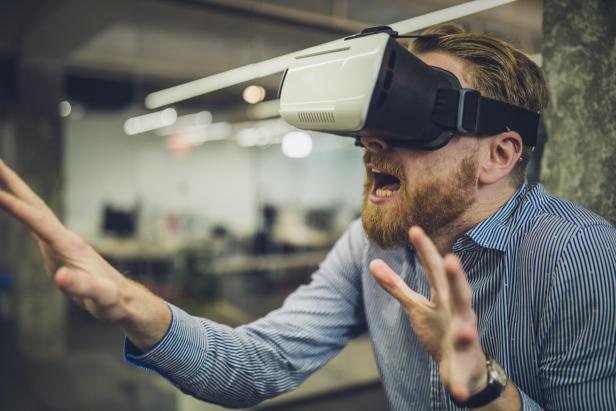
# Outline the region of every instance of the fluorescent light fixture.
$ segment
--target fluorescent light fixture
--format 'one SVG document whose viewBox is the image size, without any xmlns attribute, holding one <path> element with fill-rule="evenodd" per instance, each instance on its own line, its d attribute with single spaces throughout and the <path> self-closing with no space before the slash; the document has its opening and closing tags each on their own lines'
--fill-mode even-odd
<svg viewBox="0 0 616 411">
<path fill-rule="evenodd" d="M 212 114 L 208 111 L 204 110 L 191 114 L 183 115 L 178 117 L 176 122 L 175 122 L 174 126 L 182 127 L 187 126 L 196 126 L 207 125 L 212 122 Z"/>
<path fill-rule="evenodd" d="M 266 127 L 259 126 L 259 127 L 244 128 L 239 130 L 236 135 L 236 141 L 240 146 L 245 147 L 266 146 L 280 143 L 281 139 L 280 133 L 273 132 Z"/>
<path fill-rule="evenodd" d="M 193 129 L 201 129 L 206 127 L 212 123 L 212 114 L 208 111 L 203 110 L 195 113 L 179 116 L 173 124 L 156 130 L 156 134 L 160 136 L 166 136 L 175 132 Z"/>
<path fill-rule="evenodd" d="M 276 99 L 277 100 L 271 100 L 255 104 L 247 107 L 246 114 L 249 119 L 255 120 L 259 120 L 266 119 L 279 116 L 280 104 L 280 100 Z"/>
<path fill-rule="evenodd" d="M 171 108 L 166 108 L 168 109 L 131 118 L 127 120 L 124 125 L 124 130 L 127 135 L 133 135 L 173 125 L 177 119 L 177 113 L 175 109 Z"/>
<path fill-rule="evenodd" d="M 280 118 L 275 119 L 261 120 L 262 121 L 238 123 L 234 124 L 235 134 L 235 139 L 238 145 L 245 147 L 263 146 L 281 143 L 282 136 L 295 129 L 289 125 Z"/>
<path fill-rule="evenodd" d="M 239 130 L 236 136 L 237 141 L 240 146 L 245 147 L 250 147 L 259 145 L 268 144 L 263 142 L 262 133 L 260 133 L 258 129 L 254 128 L 244 128 L 246 129 Z"/>
<path fill-rule="evenodd" d="M 277 73 L 285 70 L 298 52 L 294 52 L 276 58 L 244 66 L 162 90 L 148 94 L 145 99 L 145 106 L 150 109 L 154 109 L 245 82 Z M 441 23 L 457 19 L 516 1 L 517 0 L 475 0 L 391 24 L 390 26 L 401 34 L 408 34 Z M 339 39 L 326 44 L 333 44 L 343 41 L 343 39 Z"/>
<path fill-rule="evenodd" d="M 287 157 L 294 158 L 306 158 L 312 151 L 312 138 L 308 133 L 301 131 L 292 131 L 283 136 L 281 147 L 282 151 Z"/>
<path fill-rule="evenodd" d="M 207 142 L 226 140 L 232 135 L 232 125 L 226 122 L 221 122 L 208 125 L 194 126 L 179 129 L 174 132 L 167 135 L 171 144 L 176 144 L 193 147 L 198 146 Z"/>
</svg>

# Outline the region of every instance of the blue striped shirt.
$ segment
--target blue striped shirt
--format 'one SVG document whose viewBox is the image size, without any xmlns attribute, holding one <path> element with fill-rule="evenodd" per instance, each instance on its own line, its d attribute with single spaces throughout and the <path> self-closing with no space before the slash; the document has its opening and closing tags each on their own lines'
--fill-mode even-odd
<svg viewBox="0 0 616 411">
<path fill-rule="evenodd" d="M 484 352 L 498 360 L 518 388 L 525 410 L 616 410 L 616 230 L 605 220 L 575 204 L 546 194 L 541 186 L 531 187 L 524 185 L 496 213 L 473 228 L 455 242 L 453 250 L 461 259 L 473 291 L 473 306 L 478 318 L 478 328 Z M 169 330 L 160 342 L 146 353 L 140 353 L 127 341 L 125 355 L 129 362 L 158 371 L 185 392 L 207 401 L 231 407 L 246 407 L 294 388 L 338 353 L 348 341 L 368 330 L 386 394 L 392 410 L 457 410 L 440 382 L 437 365 L 422 348 L 398 302 L 381 289 L 367 268 L 373 258 L 382 258 L 415 290 L 428 297 L 430 288 L 417 256 L 411 247 L 386 252 L 366 240 L 360 221 L 355 221 L 339 240 L 309 282 L 290 295 L 281 308 L 250 324 L 233 328 L 189 315 L 171 305 L 173 316 Z"/>
</svg>

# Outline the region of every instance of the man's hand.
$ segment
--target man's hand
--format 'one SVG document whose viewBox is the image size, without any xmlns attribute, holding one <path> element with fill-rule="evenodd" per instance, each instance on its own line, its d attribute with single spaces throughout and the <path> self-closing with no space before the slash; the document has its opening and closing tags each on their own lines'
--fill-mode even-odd
<svg viewBox="0 0 616 411">
<path fill-rule="evenodd" d="M 123 328 L 133 343 L 142 349 L 147 349 L 162 337 L 170 320 L 170 313 L 164 302 L 148 292 L 145 288 L 123 276 L 98 254 L 95 250 L 76 234 L 65 227 L 47 206 L 16 173 L 0 160 L 0 206 L 27 226 L 34 238 L 43 256 L 46 270 L 60 288 L 94 316 L 99 319 L 115 321 Z"/>
<path fill-rule="evenodd" d="M 431 300 L 410 289 L 402 279 L 382 260 L 371 261 L 370 269 L 377 282 L 389 293 L 400 302 L 408 317 L 414 331 L 424 348 L 439 364 L 440 376 L 444 385 L 455 398 L 463 402 L 472 395 L 482 390 L 487 384 L 486 358 L 481 347 L 477 328 L 476 317 L 471 304 L 472 293 L 461 264 L 457 257 L 452 254 L 442 257 L 428 236 L 418 227 L 413 227 L 409 232 L 409 237 L 420 258 L 431 287 Z"/>
</svg>

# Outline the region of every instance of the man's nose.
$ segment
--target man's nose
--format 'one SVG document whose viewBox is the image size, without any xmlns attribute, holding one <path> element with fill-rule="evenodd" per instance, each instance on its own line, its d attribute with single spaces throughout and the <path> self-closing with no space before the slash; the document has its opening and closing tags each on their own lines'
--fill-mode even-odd
<svg viewBox="0 0 616 411">
<path fill-rule="evenodd" d="M 365 148 L 371 151 L 375 152 L 379 152 L 386 151 L 389 147 L 387 143 L 383 140 L 375 137 L 361 137 L 361 142 Z"/>
</svg>

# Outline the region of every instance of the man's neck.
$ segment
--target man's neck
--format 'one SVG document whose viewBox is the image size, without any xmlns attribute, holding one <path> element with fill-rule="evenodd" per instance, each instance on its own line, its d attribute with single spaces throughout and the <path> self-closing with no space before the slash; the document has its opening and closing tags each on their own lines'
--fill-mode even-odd
<svg viewBox="0 0 616 411">
<path fill-rule="evenodd" d="M 472 228 L 491 216 L 507 202 L 511 197 L 515 193 L 516 189 L 508 185 L 504 187 L 485 186 L 478 189 L 476 198 L 472 205 L 461 215 L 451 223 L 431 233 L 430 237 L 439 251 L 443 256 L 450 252 L 455 241 Z"/>
</svg>

